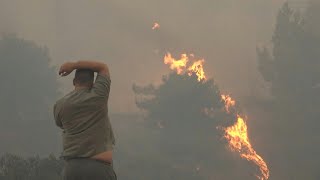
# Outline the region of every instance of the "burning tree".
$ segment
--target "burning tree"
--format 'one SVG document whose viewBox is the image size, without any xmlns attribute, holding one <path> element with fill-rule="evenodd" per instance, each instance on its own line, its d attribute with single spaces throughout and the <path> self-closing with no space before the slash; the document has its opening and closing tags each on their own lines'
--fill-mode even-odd
<svg viewBox="0 0 320 180">
<path fill-rule="evenodd" d="M 224 145 L 218 143 L 223 135 L 223 133 L 215 129 L 222 114 L 216 115 L 213 117 L 208 117 L 205 113 L 206 109 L 221 109 L 223 106 L 219 93 L 218 87 L 213 84 L 213 80 L 201 83 L 198 82 L 198 77 L 194 74 L 190 76 L 188 74 L 180 75 L 173 73 L 163 77 L 163 83 L 158 87 L 151 85 L 143 87 L 134 85 L 133 89 L 137 96 L 136 102 L 138 107 L 146 111 L 148 115 L 149 124 L 159 131 L 159 138 L 157 146 L 162 158 L 167 160 L 170 166 L 167 168 L 162 167 L 162 171 L 178 179 L 208 179 L 213 169 L 219 170 L 223 169 L 219 163 L 215 164 L 210 162 L 230 162 L 232 159 L 221 159 L 227 155 L 220 155 L 226 153 Z M 221 154 L 216 156 L 209 156 L 213 154 Z M 153 166 L 159 162 L 152 162 Z M 212 174 L 217 174 L 222 172 L 216 172 Z"/>
<path fill-rule="evenodd" d="M 260 180 L 266 180 L 269 176 L 269 171 L 267 166 L 262 157 L 258 155 L 251 145 L 248 136 L 246 123 L 240 112 L 237 109 L 235 101 L 228 95 L 221 94 L 219 89 L 212 79 L 207 79 L 203 68 L 204 59 L 196 60 L 193 55 L 182 54 L 180 59 L 175 59 L 168 53 L 164 59 L 164 63 L 169 65 L 175 72 L 163 77 L 162 82 L 158 87 L 152 84 L 147 86 L 140 86 L 134 85 L 133 89 L 136 94 L 136 102 L 138 107 L 146 111 L 148 115 L 148 119 L 160 129 L 160 133 L 163 137 L 159 149 L 167 155 L 173 160 L 172 164 L 190 173 L 197 172 L 199 177 L 212 177 L 220 179 L 250 179 L 252 176 L 242 174 L 241 168 L 237 167 L 231 168 L 234 160 L 229 156 L 225 150 L 225 144 L 221 141 L 224 136 L 231 150 L 240 153 L 241 157 L 256 164 L 260 168 L 261 175 L 257 176 Z M 233 174 L 228 173 L 232 169 Z M 193 167 L 196 171 L 191 171 Z"/>
</svg>

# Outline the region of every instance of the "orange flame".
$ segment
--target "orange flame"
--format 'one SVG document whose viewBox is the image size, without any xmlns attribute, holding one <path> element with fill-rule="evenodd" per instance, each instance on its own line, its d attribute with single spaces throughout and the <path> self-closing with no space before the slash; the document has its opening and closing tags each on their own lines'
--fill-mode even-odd
<svg viewBox="0 0 320 180">
<path fill-rule="evenodd" d="M 259 168 L 261 172 L 261 176 L 257 176 L 258 179 L 263 180 L 267 180 L 269 177 L 269 170 L 266 163 L 261 156 L 256 153 L 251 144 L 249 140 L 247 129 L 247 125 L 243 118 L 239 115 L 237 115 L 237 122 L 233 125 L 224 129 L 225 133 L 224 137 L 228 140 L 229 146 L 231 150 L 239 152 L 241 157 L 256 164 Z M 187 72 L 190 76 L 194 73 L 198 76 L 198 81 L 205 80 L 206 78 L 203 67 L 204 59 L 198 60 L 194 62 L 191 66 L 187 67 L 187 63 L 189 60 L 187 54 L 182 54 L 180 59 L 174 59 L 169 52 L 167 53 L 164 59 L 164 63 L 170 65 L 170 69 L 176 70 L 177 74 L 182 74 L 183 71 Z M 232 112 L 229 110 L 234 107 L 236 103 L 236 101 L 232 99 L 230 95 L 223 95 L 222 93 L 221 97 L 224 102 L 226 112 L 228 113 Z M 203 109 L 205 114 L 209 115 L 211 110 L 207 109 Z M 194 58 L 194 54 L 190 54 L 190 57 Z"/>
<path fill-rule="evenodd" d="M 158 23 L 154 23 L 154 26 L 153 24 L 152 30 L 154 30 L 160 28 L 160 25 Z"/>
<path fill-rule="evenodd" d="M 259 168 L 261 173 L 261 176 L 257 176 L 258 179 L 263 180 L 267 180 L 269 177 L 269 171 L 266 163 L 260 155 L 258 155 L 251 145 L 248 137 L 247 126 L 243 118 L 238 115 L 237 120 L 237 121 L 233 126 L 225 128 L 225 137 L 228 141 L 229 142 L 229 146 L 231 150 L 239 152 L 241 157 L 247 159 L 245 160 L 251 161 L 256 164 Z"/>
<path fill-rule="evenodd" d="M 229 114 L 230 112 L 230 108 L 234 106 L 235 106 L 235 102 L 231 97 L 230 95 L 221 95 L 222 100 L 225 102 L 225 109 Z"/>
<path fill-rule="evenodd" d="M 259 168 L 261 173 L 261 176 L 257 176 L 258 179 L 263 180 L 267 180 L 269 177 L 269 171 L 267 165 L 260 155 L 259 156 L 253 148 L 249 140 L 246 123 L 243 118 L 239 115 L 237 115 L 237 122 L 232 126 L 225 128 L 225 135 L 224 137 L 228 140 L 230 149 L 239 152 L 241 157 L 256 164 Z M 222 100 L 225 102 L 225 110 L 229 113 L 230 113 L 230 109 L 235 106 L 236 102 L 232 99 L 230 95 L 221 95 Z"/>
<path fill-rule="evenodd" d="M 193 63 L 191 66 L 187 67 L 187 64 L 189 60 L 189 58 L 187 54 L 182 54 L 180 58 L 180 59 L 174 59 L 170 53 L 167 53 L 164 58 L 164 63 L 170 65 L 170 69 L 175 70 L 176 70 L 177 74 L 182 74 L 183 71 L 188 71 L 188 73 L 190 76 L 194 73 L 197 75 L 198 79 L 198 81 L 205 80 L 206 78 L 205 73 L 203 68 L 204 60 L 205 59 L 198 60 L 194 62 Z M 194 54 L 190 54 L 190 57 L 194 58 Z"/>
<path fill-rule="evenodd" d="M 198 77 L 198 81 L 205 80 L 206 78 L 203 67 L 204 59 L 200 60 L 199 60 L 195 62 L 191 65 L 192 66 L 188 68 L 189 72 L 189 75 L 193 74 L 192 73 L 192 72 L 196 73 L 197 77 Z"/>
<path fill-rule="evenodd" d="M 178 71 L 177 72 L 177 74 L 181 74 L 185 68 L 187 64 L 188 60 L 188 56 L 186 54 L 182 54 L 180 59 L 176 60 L 175 57 L 174 59 L 170 53 L 168 53 L 165 55 L 164 62 L 165 64 L 169 64 L 170 65 L 170 69 Z"/>
</svg>

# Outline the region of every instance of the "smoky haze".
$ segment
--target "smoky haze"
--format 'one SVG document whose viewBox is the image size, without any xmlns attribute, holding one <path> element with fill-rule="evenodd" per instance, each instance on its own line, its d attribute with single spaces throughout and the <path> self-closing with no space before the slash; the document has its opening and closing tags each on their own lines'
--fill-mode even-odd
<svg viewBox="0 0 320 180">
<path fill-rule="evenodd" d="M 16 0 L 4 0 L 0 2 L 1 14 L 1 32 L 14 32 L 26 39 L 30 39 L 49 48 L 54 65 L 59 65 L 67 60 L 94 59 L 102 60 L 108 63 L 112 72 L 113 85 L 111 101 L 113 112 L 132 112 L 137 110 L 134 104 L 133 94 L 130 87 L 134 81 L 142 82 L 159 81 L 162 74 L 167 71 L 162 61 L 165 52 L 170 51 L 177 53 L 190 52 L 207 59 L 206 71 L 218 81 L 221 87 L 239 97 L 250 94 L 250 82 L 255 81 L 255 48 L 257 44 L 268 42 L 273 30 L 276 14 L 282 3 L 281 1 L 256 1 L 252 0 L 238 1 L 233 0 L 221 1 L 159 1 L 141 0 L 135 1 L 67 0 L 47 1 L 33 0 L 28 1 Z M 62 88 L 65 92 L 71 88 L 70 78 L 66 80 L 58 79 L 64 83 Z M 161 27 L 156 31 L 151 30 L 153 22 L 158 22 Z"/>
<path fill-rule="evenodd" d="M 166 0 L 40 0 L 0 0 L 0 31 L 5 38 L 0 40 L 0 60 L 5 70 L 0 72 L 0 79 L 5 82 L 0 93 L 0 112 L 3 116 L 0 123 L 0 154 L 7 152 L 29 156 L 38 154 L 44 156 L 53 153 L 58 155 L 61 149 L 60 135 L 52 120 L 51 111 L 55 99 L 72 89 L 72 75 L 62 79 L 55 72 L 63 62 L 81 60 L 100 60 L 106 62 L 110 68 L 112 83 L 109 106 L 111 120 L 116 134 L 115 167 L 122 179 L 152 179 L 155 174 L 163 175 L 159 179 L 169 179 L 176 176 L 182 179 L 210 179 L 199 173 L 194 176 L 194 171 L 182 171 L 205 167 L 206 175 L 223 180 L 235 179 L 239 175 L 242 180 L 255 179 L 259 172 L 256 166 L 240 158 L 238 154 L 228 150 L 220 132 L 213 130 L 220 121 L 225 122 L 223 117 L 215 119 L 215 123 L 197 124 L 198 117 L 204 118 L 189 107 L 188 113 L 183 114 L 190 99 L 184 97 L 186 104 L 176 102 L 174 97 L 182 90 L 174 81 L 169 87 L 169 92 L 161 94 L 162 99 L 168 100 L 168 105 L 143 108 L 135 101 L 137 92 L 148 95 L 148 91 L 165 84 L 162 77 L 172 73 L 163 62 L 164 54 L 170 52 L 176 58 L 182 53 L 195 54 L 196 58 L 204 58 L 206 76 L 214 81 L 222 94 L 231 94 L 247 119 L 248 131 L 252 146 L 264 158 L 270 170 L 270 179 L 281 180 L 303 179 L 318 180 L 320 176 L 318 169 L 320 160 L 316 155 L 320 149 L 318 144 L 319 134 L 317 129 L 320 103 L 318 76 L 320 37 L 318 21 L 320 5 L 314 0 L 310 7 L 306 1 L 289 1 L 290 6 L 284 6 L 284 0 L 203 0 L 199 1 L 183 0 L 170 1 Z M 36 62 L 28 63 L 16 61 L 9 66 L 5 66 L 10 59 L 4 48 L 13 40 L 13 46 L 8 46 L 13 59 L 44 60 L 49 64 Z M 193 156 L 188 160 L 184 160 L 183 147 L 176 146 L 180 140 L 188 147 L 192 145 L 188 153 Z M 177 123 L 170 129 L 164 129 L 157 122 L 160 118 Z M 28 72 L 36 72 L 48 75 L 38 79 L 27 76 Z M 201 105 L 209 99 L 203 94 L 192 98 L 200 98 L 195 105 Z M 27 49 L 42 57 L 21 51 L 19 43 L 24 44 Z M 301 15 L 294 10 L 307 10 L 306 21 L 302 20 Z M 167 114 L 157 114 L 153 117 L 147 116 L 151 109 L 155 112 L 171 112 Z M 177 160 L 186 166 L 167 167 Z M 169 111 L 176 106 L 175 102 L 179 105 L 180 114 Z M 159 23 L 160 28 L 151 30 L 155 22 Z M 184 117 L 189 121 L 181 131 Z M 40 117 L 32 118 L 39 111 L 44 112 Z M 198 154 L 202 155 L 203 162 L 198 163 Z M 192 131 L 202 135 L 193 138 Z M 189 144 L 187 137 L 197 139 Z M 36 102 L 31 97 L 42 95 Z M 17 86 L 22 78 L 27 78 L 21 85 Z M 163 173 L 156 168 L 169 170 Z M 14 84 L 15 90 L 11 90 L 10 84 Z M 189 89 L 185 93 L 196 93 Z M 44 84 L 44 78 L 51 79 Z M 193 131 L 194 126 L 202 127 Z M 211 136 L 215 138 L 211 145 Z M 11 118 L 19 120 L 10 122 Z M 60 93 L 56 96 L 56 88 Z M 37 103 L 31 106 L 29 102 Z M 15 93 L 23 94 L 18 97 Z M 198 140 L 202 145 L 197 146 Z M 136 162 L 141 162 L 138 167 Z M 2 176 L 0 168 L 0 180 Z"/>
</svg>

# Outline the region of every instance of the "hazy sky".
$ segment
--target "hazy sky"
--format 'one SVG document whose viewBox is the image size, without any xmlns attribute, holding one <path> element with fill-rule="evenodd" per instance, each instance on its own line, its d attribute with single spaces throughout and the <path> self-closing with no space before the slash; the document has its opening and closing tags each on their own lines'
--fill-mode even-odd
<svg viewBox="0 0 320 180">
<path fill-rule="evenodd" d="M 112 112 L 122 112 L 135 111 L 134 96 L 131 88 L 133 83 L 143 84 L 154 82 L 160 82 L 162 75 L 168 73 L 169 69 L 162 62 L 163 57 L 166 52 L 171 52 L 176 55 L 183 53 L 194 53 L 197 57 L 206 59 L 205 69 L 208 77 L 214 77 L 221 89 L 240 99 L 252 92 L 253 84 L 256 80 L 255 49 L 257 45 L 270 42 L 274 26 L 274 22 L 279 8 L 285 0 L 205 0 L 199 1 L 189 0 L 101 0 L 0 0 L 0 31 L 7 33 L 17 33 L 20 37 L 34 41 L 49 48 L 54 66 L 69 60 L 87 59 L 102 60 L 109 64 L 112 78 L 112 92 L 109 104 Z M 64 92 L 71 89 L 71 77 L 64 80 L 60 79 Z M 154 22 L 158 22 L 161 27 L 156 31 L 150 30 Z"/>
</svg>

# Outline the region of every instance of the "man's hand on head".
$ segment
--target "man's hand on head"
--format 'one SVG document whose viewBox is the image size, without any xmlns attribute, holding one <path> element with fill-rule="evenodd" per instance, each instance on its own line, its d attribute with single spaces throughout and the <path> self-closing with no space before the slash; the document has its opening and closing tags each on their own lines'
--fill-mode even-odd
<svg viewBox="0 0 320 180">
<path fill-rule="evenodd" d="M 65 63 L 61 66 L 59 71 L 59 75 L 64 76 L 66 76 L 70 74 L 73 70 L 78 69 L 89 69 L 101 75 L 106 76 L 110 76 L 108 67 L 105 63 L 94 61 L 79 61 L 75 62 L 69 62 Z"/>
<path fill-rule="evenodd" d="M 66 76 L 70 74 L 75 68 L 75 63 L 71 62 L 67 62 L 67 63 L 62 64 L 59 71 L 59 75 L 62 76 Z"/>
</svg>

